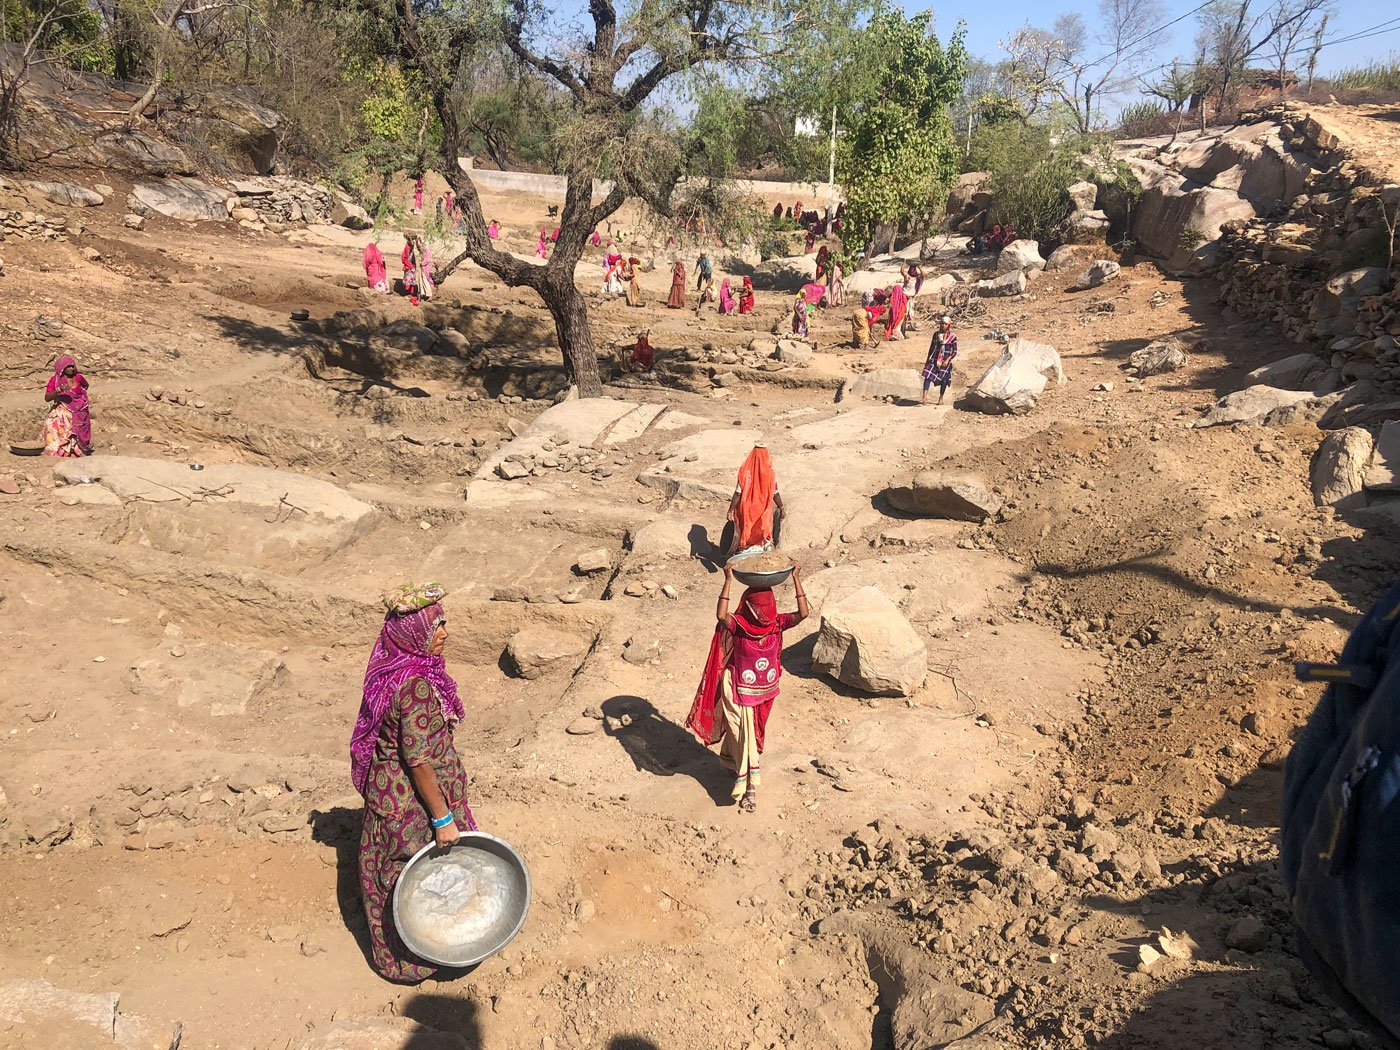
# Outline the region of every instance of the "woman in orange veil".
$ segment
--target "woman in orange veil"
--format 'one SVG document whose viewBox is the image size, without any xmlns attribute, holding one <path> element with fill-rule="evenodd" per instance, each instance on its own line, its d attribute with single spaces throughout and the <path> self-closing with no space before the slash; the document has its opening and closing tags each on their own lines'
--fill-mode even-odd
<svg viewBox="0 0 1400 1050">
<path fill-rule="evenodd" d="M 727 518 L 734 523 L 734 536 L 726 555 L 756 547 L 774 547 L 781 524 L 783 508 L 768 450 L 765 444 L 756 444 L 740 468 L 736 487 Z"/>
</svg>

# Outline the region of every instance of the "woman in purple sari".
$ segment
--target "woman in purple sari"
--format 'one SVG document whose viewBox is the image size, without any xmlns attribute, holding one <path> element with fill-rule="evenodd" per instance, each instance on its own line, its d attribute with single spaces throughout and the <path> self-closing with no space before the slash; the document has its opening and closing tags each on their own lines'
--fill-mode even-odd
<svg viewBox="0 0 1400 1050">
<path fill-rule="evenodd" d="M 383 597 L 388 612 L 365 673 L 363 699 L 351 743 L 351 777 L 364 799 L 364 818 L 359 847 L 358 877 L 371 940 L 371 959 L 376 970 L 388 980 L 415 984 L 434 974 L 438 968 L 410 953 L 392 923 L 392 894 L 398 878 L 409 859 L 430 841 L 444 847 L 458 841 L 461 829 L 477 830 L 466 797 L 467 778 L 453 744 L 453 730 L 464 714 L 454 680 L 447 674 L 442 653 L 448 638 L 441 586 L 404 587 Z"/>
</svg>

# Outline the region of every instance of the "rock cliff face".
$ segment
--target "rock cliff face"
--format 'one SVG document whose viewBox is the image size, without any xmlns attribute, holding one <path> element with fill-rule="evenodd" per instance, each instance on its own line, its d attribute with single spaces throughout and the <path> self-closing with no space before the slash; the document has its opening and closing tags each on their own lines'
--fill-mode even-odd
<svg viewBox="0 0 1400 1050">
<path fill-rule="evenodd" d="M 1314 353 L 1339 381 L 1369 380 L 1381 395 L 1400 395 L 1400 292 L 1387 223 L 1400 218 L 1400 189 L 1347 150 L 1344 139 L 1328 127 L 1326 114 L 1294 107 L 1278 110 L 1279 129 L 1295 149 L 1314 152 L 1315 159 L 1302 190 L 1292 197 L 1286 210 L 1226 224 L 1219 243 L 1217 272 L 1223 302 L 1241 316 L 1277 323 L 1291 339 Z"/>
<path fill-rule="evenodd" d="M 1222 224 L 1276 213 L 1288 207 L 1303 193 L 1316 164 L 1316 151 L 1293 139 L 1277 120 L 1265 119 L 1221 133 L 1123 143 L 1115 152 L 1133 171 L 1144 191 L 1132 214 L 1131 235 L 1144 252 L 1165 260 L 1171 270 L 1199 273 L 1210 269 L 1216 261 Z"/>
<path fill-rule="evenodd" d="M 21 136 L 23 148 L 34 163 L 106 168 L 139 178 L 194 174 L 197 166 L 183 143 L 198 145 L 201 157 L 213 158 L 230 173 L 271 174 L 276 167 L 281 116 L 234 90 L 216 90 L 177 100 L 160 98 L 158 121 L 143 118 L 127 129 L 124 116 L 146 87 L 95 74 L 82 74 L 38 66 L 32 67 L 21 89 Z M 14 65 L 13 45 L 0 45 L 0 64 Z"/>
</svg>

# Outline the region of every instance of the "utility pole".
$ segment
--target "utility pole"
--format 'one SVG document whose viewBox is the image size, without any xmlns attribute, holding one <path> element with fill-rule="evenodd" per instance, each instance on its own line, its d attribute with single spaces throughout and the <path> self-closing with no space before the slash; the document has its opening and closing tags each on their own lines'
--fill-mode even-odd
<svg viewBox="0 0 1400 1050">
<path fill-rule="evenodd" d="M 836 141 L 836 120 L 837 108 L 833 103 L 831 119 L 828 192 L 827 218 L 828 222 L 834 217 L 836 209 L 835 200 L 835 184 L 834 180 Z"/>
</svg>

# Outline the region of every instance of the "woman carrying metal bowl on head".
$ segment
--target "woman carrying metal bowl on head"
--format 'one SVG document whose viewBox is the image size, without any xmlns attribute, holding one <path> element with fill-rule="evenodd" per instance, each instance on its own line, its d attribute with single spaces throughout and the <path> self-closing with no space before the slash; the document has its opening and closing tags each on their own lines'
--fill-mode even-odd
<svg viewBox="0 0 1400 1050">
<path fill-rule="evenodd" d="M 370 931 L 372 962 L 378 972 L 388 980 L 415 983 L 435 974 L 437 967 L 414 956 L 403 944 L 393 924 L 391 903 L 395 884 L 406 863 L 430 841 L 444 847 L 458 841 L 461 830 L 478 830 L 466 798 L 467 778 L 453 744 L 453 730 L 464 714 L 455 683 L 445 670 L 443 652 L 448 636 L 445 613 L 440 603 L 446 592 L 435 583 L 393 591 L 383 599 L 388 612 L 365 673 L 363 699 L 351 744 L 351 778 L 365 801 L 358 867 L 360 888 Z"/>
<path fill-rule="evenodd" d="M 748 587 L 732 616 L 729 606 L 734 567 L 727 563 L 724 569 L 725 581 L 716 606 L 716 626 L 702 679 L 686 724 L 707 747 L 719 742 L 721 763 L 736 777 L 731 794 L 744 812 L 754 812 L 760 779 L 760 762 L 768 719 L 779 691 L 783 632 L 804 621 L 810 612 L 797 563 L 793 562 L 791 578 L 796 589 L 797 612 L 780 614 L 771 588 Z"/>
</svg>

